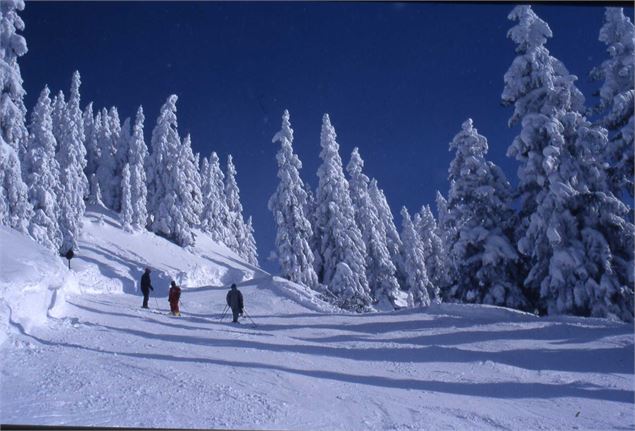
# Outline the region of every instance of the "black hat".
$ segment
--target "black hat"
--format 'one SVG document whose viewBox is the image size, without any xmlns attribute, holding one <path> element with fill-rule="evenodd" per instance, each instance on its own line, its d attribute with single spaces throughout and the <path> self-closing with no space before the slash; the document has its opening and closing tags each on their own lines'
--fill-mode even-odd
<svg viewBox="0 0 635 431">
<path fill-rule="evenodd" d="M 235 283 L 232 283 L 231 286 L 232 289 L 235 289 L 237 287 Z"/>
</svg>

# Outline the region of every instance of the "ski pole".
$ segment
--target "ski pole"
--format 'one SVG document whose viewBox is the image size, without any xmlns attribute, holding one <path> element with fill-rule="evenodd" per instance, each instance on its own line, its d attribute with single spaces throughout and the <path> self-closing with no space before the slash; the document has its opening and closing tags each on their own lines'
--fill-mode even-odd
<svg viewBox="0 0 635 431">
<path fill-rule="evenodd" d="M 257 327 L 256 323 L 253 320 L 250 315 L 246 312 L 245 308 L 243 308 L 243 312 L 247 318 L 251 321 L 255 329 L 255 327 Z"/>
<path fill-rule="evenodd" d="M 229 305 L 225 305 L 225 307 L 222 314 L 220 318 L 220 321 L 222 321 L 226 314 L 229 307 L 227 306 Z"/>
</svg>

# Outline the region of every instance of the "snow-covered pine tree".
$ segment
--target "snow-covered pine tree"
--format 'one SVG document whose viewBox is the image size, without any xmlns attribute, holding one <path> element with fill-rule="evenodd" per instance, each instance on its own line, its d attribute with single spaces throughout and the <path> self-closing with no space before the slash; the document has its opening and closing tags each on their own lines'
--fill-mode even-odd
<svg viewBox="0 0 635 431">
<path fill-rule="evenodd" d="M 122 190 L 121 182 L 123 179 L 123 169 L 126 164 L 129 164 L 129 158 L 130 142 L 132 138 L 131 133 L 131 128 L 130 119 L 128 116 L 120 127 L 119 136 L 116 145 L 115 157 L 116 165 L 117 190 L 119 191 L 119 196 L 115 203 L 116 203 L 116 211 L 121 209 Z M 117 109 L 113 107 L 113 109 Z M 118 120 L 118 113 L 117 118 Z"/>
<path fill-rule="evenodd" d="M 147 200 L 147 191 L 145 167 L 148 156 L 147 147 L 145 143 L 143 130 L 145 118 L 141 105 L 137 111 L 129 146 L 128 158 L 130 166 L 130 180 L 132 211 L 132 217 L 131 226 L 133 230 L 141 230 L 146 226 L 148 221 Z"/>
<path fill-rule="evenodd" d="M 322 267 L 319 244 L 319 239 L 317 236 L 316 223 L 317 219 L 316 202 L 316 198 L 309 183 L 307 181 L 304 188 L 306 195 L 306 204 L 304 208 L 304 213 L 306 218 L 310 225 L 312 233 L 308 241 L 310 249 L 313 255 L 313 264 L 314 272 L 316 272 L 316 277 L 318 270 Z"/>
<path fill-rule="evenodd" d="M 430 298 L 430 291 L 434 291 L 434 287 L 429 280 L 426 267 L 423 246 L 406 207 L 402 207 L 401 214 L 403 218 L 401 238 L 402 242 L 402 257 L 406 275 L 406 290 L 408 291 L 414 306 L 422 307 L 429 306 L 434 298 Z"/>
<path fill-rule="evenodd" d="M 36 105 L 31 114 L 31 121 L 29 127 L 29 138 L 26 152 L 23 162 L 23 169 L 29 192 L 29 200 L 33 208 L 34 212 L 29 229 L 32 237 L 43 246 L 56 253 L 60 250 L 62 237 L 58 222 L 59 214 L 59 208 L 57 192 L 60 188 L 59 179 L 59 165 L 55 157 L 56 142 L 52 130 L 52 109 L 49 88 L 45 87 L 40 94 Z"/>
<path fill-rule="evenodd" d="M 86 150 L 84 144 L 83 115 L 80 109 L 80 99 L 79 88 L 81 83 L 79 72 L 73 73 L 69 100 L 65 107 L 59 127 L 61 137 L 58 141 L 58 151 L 56 155 L 60 168 L 60 182 L 61 186 L 59 198 L 60 208 L 60 227 L 63 239 L 60 252 L 65 252 L 70 249 L 77 250 L 77 239 L 80 231 L 85 210 L 84 197 L 89 195 L 88 181 L 84 173 L 86 165 Z"/>
<path fill-rule="evenodd" d="M 245 224 L 243 216 L 243 208 L 240 199 L 240 192 L 236 180 L 237 171 L 233 162 L 232 155 L 228 155 L 227 162 L 227 166 L 225 176 L 225 193 L 227 201 L 227 206 L 229 210 L 229 227 L 231 234 L 236 239 L 236 248 L 232 250 L 242 257 L 246 257 L 246 233 Z"/>
<path fill-rule="evenodd" d="M 516 223 L 515 214 L 511 207 L 512 188 L 500 168 L 485 159 L 488 149 L 487 139 L 474 128 L 472 120 L 468 119 L 450 144 L 450 150 L 455 150 L 455 156 L 450 165 L 448 178 L 452 186 L 449 191 L 447 205 L 447 216 L 450 225 L 456 227 L 456 233 L 448 244 L 449 264 L 455 277 L 448 293 L 451 298 L 463 302 L 492 304 L 522 309 L 527 307 L 527 301 L 520 287 L 522 280 L 518 278 L 518 256 L 513 243 L 513 233 Z"/>
<path fill-rule="evenodd" d="M 324 114 L 321 133 L 321 148 L 320 156 L 322 163 L 317 172 L 319 180 L 316 199 L 316 236 L 319 240 L 321 269 L 318 273 L 318 280 L 327 286 L 330 291 L 337 297 L 344 308 L 359 310 L 364 310 L 372 303 L 372 299 L 366 276 L 365 260 L 366 250 L 363 239 L 355 220 L 354 211 L 349 191 L 349 184 L 344 176 L 342 163 L 339 153 L 339 145 L 336 140 L 336 133 L 328 114 Z M 335 274 L 343 267 L 342 263 L 346 264 L 353 277 L 343 277 Z"/>
<path fill-rule="evenodd" d="M 188 159 L 186 146 L 182 145 L 178 132 L 176 109 L 177 95 L 170 95 L 161 109 L 152 136 L 152 153 L 149 159 L 148 180 L 149 206 L 153 215 L 150 227 L 152 231 L 169 239 L 184 247 L 194 245 L 195 237 L 192 228 L 195 222 L 192 217 L 190 205 L 192 198 L 191 192 L 184 167 Z"/>
<path fill-rule="evenodd" d="M 448 299 L 449 286 L 453 285 L 455 279 L 449 260 L 447 244 L 455 240 L 455 228 L 451 226 L 448 217 L 447 201 L 441 192 L 437 190 L 435 200 L 438 215 L 437 228 L 437 233 L 442 243 L 442 253 L 440 259 L 441 259 L 444 270 L 443 278 L 440 285 L 441 294 L 444 299 Z M 450 181 L 450 187 L 452 187 L 452 183 Z"/>
<path fill-rule="evenodd" d="M 191 143 L 191 138 L 188 133 L 182 141 L 180 156 L 181 160 L 178 167 L 182 170 L 185 181 L 181 182 L 184 187 L 182 192 L 183 198 L 183 206 L 182 210 L 192 229 L 200 226 L 200 217 L 203 207 L 202 200 L 202 196 L 200 188 L 201 182 L 200 172 L 198 166 L 199 165 L 193 153 Z"/>
<path fill-rule="evenodd" d="M 203 202 L 203 206 L 205 206 L 205 195 L 204 190 L 206 191 L 210 188 L 209 167 L 209 161 L 207 157 L 203 157 L 200 160 L 200 168 L 199 168 L 201 179 L 201 191 Z M 203 219 L 201 213 L 201 228 L 203 228 Z"/>
<path fill-rule="evenodd" d="M 317 276 L 314 269 L 314 256 L 310 246 L 310 240 L 313 234 L 310 222 L 304 212 L 307 207 L 307 194 L 299 172 L 302 167 L 302 163 L 297 155 L 293 153 L 293 131 L 290 124 L 290 117 L 289 112 L 285 110 L 282 117 L 282 126 L 280 131 L 273 137 L 272 142 L 280 142 L 280 148 L 277 154 L 278 174 L 279 182 L 275 192 L 269 199 L 268 208 L 272 212 L 276 228 L 276 237 L 275 242 L 277 259 L 280 266 L 280 274 L 287 279 L 311 288 L 316 288 L 318 283 Z"/>
<path fill-rule="evenodd" d="M 99 145 L 99 137 L 95 117 L 93 110 L 93 104 L 91 101 L 84 110 L 83 115 L 85 138 L 85 145 L 87 153 L 86 157 L 87 163 L 85 170 L 85 174 L 87 178 L 91 178 L 93 174 L 97 172 L 97 168 L 99 161 L 100 154 Z"/>
<path fill-rule="evenodd" d="M 396 275 L 396 268 L 391 258 L 387 245 L 386 230 L 377 208 L 369 195 L 369 179 L 363 172 L 364 163 L 357 147 L 353 150 L 347 169 L 350 179 L 350 194 L 355 214 L 355 219 L 362 235 L 366 250 L 366 274 L 373 299 L 383 309 L 394 309 L 397 305 L 399 298 L 399 285 Z"/>
<path fill-rule="evenodd" d="M 224 175 L 221 169 L 218 155 L 214 152 L 212 152 L 209 160 L 207 172 L 203 171 L 203 176 L 205 177 L 204 186 L 202 191 L 203 199 L 203 210 L 201 216 L 201 223 L 202 229 L 211 234 L 212 238 L 216 241 L 224 244 L 232 250 L 236 249 L 238 245 L 235 237 L 230 229 L 230 214 L 225 193 Z"/>
<path fill-rule="evenodd" d="M 52 114 L 53 126 L 53 133 L 56 139 L 58 145 L 55 151 L 59 151 L 59 144 L 62 138 L 62 128 L 64 123 L 64 119 L 66 108 L 65 96 L 61 90 L 53 97 L 52 102 L 53 110 Z"/>
<path fill-rule="evenodd" d="M 98 179 L 96 174 L 92 174 L 90 181 L 90 193 L 88 199 L 88 204 L 95 206 L 104 206 L 101 195 L 101 192 Z"/>
<path fill-rule="evenodd" d="M 24 30 L 24 23 L 17 12 L 24 10 L 24 0 L 9 0 L 0 2 L 0 71 L 0 95 L 2 102 L 0 108 L 0 185 L 0 223 L 11 227 L 23 233 L 27 233 L 30 220 L 32 216 L 32 208 L 29 202 L 27 187 L 23 179 L 21 159 L 24 155 L 28 137 L 28 133 L 25 124 L 26 110 L 23 100 L 25 92 L 22 86 L 22 80 L 17 58 L 27 53 L 26 39 L 16 32 Z"/>
<path fill-rule="evenodd" d="M 440 237 L 436 220 L 428 204 L 424 205 L 419 213 L 416 215 L 414 225 L 422 241 L 424 248 L 424 255 L 428 276 L 434 288 L 440 292 L 444 284 L 445 279 L 444 252 L 443 242 Z"/>
<path fill-rule="evenodd" d="M 518 243 L 519 251 L 529 257 L 530 270 L 524 284 L 537 300 L 539 307 L 550 314 L 569 314 L 603 316 L 614 315 L 626 320 L 633 320 L 633 225 L 625 220 L 627 209 L 610 191 L 602 163 L 602 152 L 608 142 L 606 129 L 593 127 L 583 115 L 583 97 L 574 84 L 575 79 L 557 59 L 551 57 L 544 45 L 551 32 L 547 24 L 534 14 L 529 6 L 517 6 L 509 17 L 520 22 L 508 32 L 517 45 L 518 56 L 505 76 L 504 102 L 515 105 L 514 115 L 510 121 L 511 126 L 522 119 L 522 131 L 507 152 L 522 162 L 519 173 L 526 199 L 529 194 L 534 201 L 522 203 L 526 219 L 524 232 Z"/>
<path fill-rule="evenodd" d="M 124 131 L 122 128 L 117 108 L 113 105 L 108 112 L 108 128 L 111 141 L 111 146 L 113 150 L 114 166 L 114 175 L 111 180 L 112 188 L 112 209 L 116 211 L 120 211 L 121 203 L 121 183 L 123 167 L 127 161 L 130 133 L 128 123 L 128 133 L 124 137 Z"/>
<path fill-rule="evenodd" d="M 116 197 L 119 193 L 115 190 L 117 186 L 116 173 L 116 162 L 115 155 L 116 149 L 113 144 L 114 140 L 112 135 L 110 117 L 107 109 L 103 108 L 96 118 L 95 128 L 99 133 L 98 139 L 99 147 L 99 160 L 96 173 L 99 183 L 103 201 L 106 206 L 111 209 L 115 208 Z"/>
<path fill-rule="evenodd" d="M 129 164 L 126 164 L 123 169 L 121 183 L 121 219 L 124 230 L 128 231 L 132 231 L 133 215 L 133 205 L 131 191 L 131 181 L 130 168 Z"/>
<path fill-rule="evenodd" d="M 590 73 L 594 79 L 603 81 L 599 93 L 600 99 L 596 112 L 602 113 L 600 123 L 609 130 L 610 136 L 607 152 L 609 164 L 609 182 L 611 189 L 616 196 L 620 197 L 626 189 L 632 198 L 635 192 L 633 182 L 635 166 L 634 161 L 635 148 L 634 143 L 635 124 L 634 115 L 635 90 L 634 86 L 635 60 L 635 28 L 629 17 L 625 16 L 622 8 L 612 7 L 607 7 L 605 13 L 605 21 L 599 33 L 599 40 L 606 44 L 609 57 Z"/>
<path fill-rule="evenodd" d="M 68 138 L 72 137 L 73 141 L 77 148 L 79 156 L 78 160 L 82 169 L 82 175 L 78 174 L 78 180 L 83 190 L 83 197 L 87 197 L 89 193 L 89 186 L 87 177 L 83 172 L 87 163 L 86 157 L 85 136 L 83 116 L 80 106 L 80 92 L 81 80 L 79 71 L 75 71 L 72 76 L 71 85 L 68 102 L 66 103 L 67 119 L 71 124 L 67 123 L 66 133 Z"/>
<path fill-rule="evenodd" d="M 383 233 L 386 237 L 386 245 L 390 254 L 391 259 L 396 269 L 396 276 L 400 287 L 405 288 L 406 282 L 406 275 L 403 266 L 402 258 L 401 254 L 402 244 L 398 231 L 395 225 L 393 215 L 383 190 L 379 189 L 376 179 L 372 179 L 369 184 L 369 195 L 377 211 L 382 224 L 377 227 L 381 230 L 383 224 Z"/>
<path fill-rule="evenodd" d="M 255 240 L 253 224 L 251 215 L 249 216 L 247 222 L 245 226 L 245 236 L 246 240 L 245 244 L 245 257 L 249 263 L 255 266 L 258 266 L 258 260 L 257 245 Z"/>
</svg>

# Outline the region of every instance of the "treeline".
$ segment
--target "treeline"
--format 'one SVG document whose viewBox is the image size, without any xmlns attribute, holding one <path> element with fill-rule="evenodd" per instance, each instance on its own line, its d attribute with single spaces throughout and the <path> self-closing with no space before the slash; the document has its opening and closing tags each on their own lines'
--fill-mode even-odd
<svg viewBox="0 0 635 431">
<path fill-rule="evenodd" d="M 493 304 L 544 314 L 566 314 L 633 319 L 634 247 L 633 209 L 625 203 L 633 197 L 634 73 L 634 27 L 621 8 L 607 8 L 599 38 L 607 47 L 608 57 L 589 74 L 599 82 L 598 103 L 590 108 L 563 63 L 551 55 L 545 45 L 552 33 L 548 25 L 534 13 L 530 6 L 515 6 L 508 18 L 516 23 L 507 34 L 516 45 L 517 56 L 504 76 L 502 103 L 514 110 L 507 126 L 520 129 L 506 153 L 518 161 L 518 186 L 513 188 L 500 168 L 486 158 L 489 146 L 485 137 L 479 134 L 471 119 L 467 119 L 449 146 L 455 154 L 448 171 L 449 189 L 446 195 L 437 193 L 437 219 L 427 204 L 411 217 L 406 207 L 401 209 L 402 227 L 399 235 L 383 191 L 363 173 L 363 161 L 357 148 L 352 152 L 345 176 L 334 129 L 328 115 L 323 117 L 318 188 L 315 192 L 300 178 L 301 161 L 292 149 L 293 135 L 288 111 L 283 114 L 282 128 L 273 139 L 281 145 L 277 156 L 279 184 L 269 203 L 277 227 L 276 256 L 285 277 L 319 291 L 342 307 L 360 311 L 378 308 L 428 305 L 440 301 Z"/>
<path fill-rule="evenodd" d="M 3 0 L 0 4 L 0 171 L 0 223 L 27 234 L 52 251 L 64 253 L 70 249 L 75 251 L 87 202 L 120 212 L 123 226 L 130 231 L 148 229 L 184 247 L 191 246 L 195 243 L 194 229 L 201 229 L 251 263 L 258 264 L 251 217 L 245 222 L 236 177 L 237 172 L 230 154 L 223 174 L 217 154 L 212 152 L 208 158 L 193 153 L 190 136 L 180 137 L 178 130 L 176 108 L 177 96 L 171 95 L 162 107 L 152 133 L 150 153 L 144 139 L 144 112 L 140 106 L 133 121 L 128 118 L 122 124 L 116 107 L 94 111 L 92 102 L 82 111 L 80 107 L 80 73 L 73 73 L 68 101 L 61 91 L 51 99 L 48 86 L 42 90 L 28 122 L 18 58 L 27 52 L 26 40 L 16 32 L 24 30 L 24 24 L 18 14 L 25 7 L 22 0 Z"/>
</svg>

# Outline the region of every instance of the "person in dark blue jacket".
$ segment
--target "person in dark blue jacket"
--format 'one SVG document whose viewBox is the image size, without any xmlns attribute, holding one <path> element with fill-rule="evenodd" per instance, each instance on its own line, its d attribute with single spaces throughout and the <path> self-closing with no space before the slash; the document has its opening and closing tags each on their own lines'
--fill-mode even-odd
<svg viewBox="0 0 635 431">
<path fill-rule="evenodd" d="M 141 278 L 141 282 L 140 285 L 143 296 L 144 296 L 142 308 L 148 308 L 148 302 L 150 290 L 153 290 L 151 283 L 150 275 L 151 269 L 146 267 L 144 273 Z"/>
<path fill-rule="evenodd" d="M 239 315 L 242 316 L 244 307 L 242 294 L 237 288 L 236 284 L 232 284 L 231 288 L 226 297 L 227 305 L 231 308 L 233 316 L 233 323 L 238 323 L 238 319 Z"/>
</svg>

